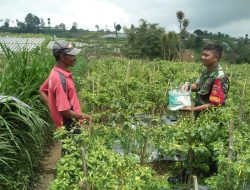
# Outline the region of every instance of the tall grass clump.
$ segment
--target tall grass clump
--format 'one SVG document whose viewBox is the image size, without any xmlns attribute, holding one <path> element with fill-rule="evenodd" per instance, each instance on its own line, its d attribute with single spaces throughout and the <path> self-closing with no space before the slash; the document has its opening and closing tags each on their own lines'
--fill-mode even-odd
<svg viewBox="0 0 250 190">
<path fill-rule="evenodd" d="M 1 153 L 0 158 L 0 189 L 30 189 L 34 172 L 37 168 L 42 155 L 42 148 L 46 140 L 48 134 L 51 132 L 52 128 L 46 116 L 47 114 L 47 109 L 42 102 L 38 94 L 39 87 L 48 75 L 52 67 L 53 61 L 52 57 L 49 52 L 37 50 L 31 53 L 24 49 L 20 52 L 16 53 L 13 52 L 5 46 L 0 44 L 4 54 L 1 56 L 0 77 L 0 94 L 2 97 L 0 100 L 0 149 Z M 23 105 L 14 101 L 9 97 L 15 97 L 27 104 L 28 106 Z"/>
</svg>

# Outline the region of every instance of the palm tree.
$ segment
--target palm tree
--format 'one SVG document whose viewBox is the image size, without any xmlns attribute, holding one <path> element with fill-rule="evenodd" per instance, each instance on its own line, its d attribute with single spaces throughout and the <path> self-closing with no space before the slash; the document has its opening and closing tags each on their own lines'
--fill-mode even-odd
<svg viewBox="0 0 250 190">
<path fill-rule="evenodd" d="M 245 37 L 245 44 L 249 43 L 248 42 L 248 34 L 246 34 Z"/>
<path fill-rule="evenodd" d="M 99 31 L 99 27 L 100 28 L 98 24 L 96 24 L 95 27 L 97 31 Z"/>
<path fill-rule="evenodd" d="M 182 22 L 185 16 L 185 14 L 181 11 L 177 11 L 176 15 L 179 23 L 180 32 L 182 28 Z"/>
<path fill-rule="evenodd" d="M 46 19 L 48 20 L 48 25 L 50 29 L 50 22 L 51 24 L 50 19 L 51 18 Z"/>
<path fill-rule="evenodd" d="M 184 19 L 183 22 L 183 29 L 186 30 L 186 28 L 187 28 L 189 24 L 189 20 L 188 19 Z"/>
<path fill-rule="evenodd" d="M 183 34 L 188 26 L 189 25 L 189 21 L 188 19 L 184 19 L 185 15 L 183 12 L 184 11 L 177 11 L 176 15 L 179 23 L 180 32 L 179 34 L 180 40 L 179 44 L 180 54 L 180 58 L 181 60 L 182 52 L 182 42 Z"/>
<path fill-rule="evenodd" d="M 116 24 L 118 25 L 115 25 L 116 36 L 118 39 L 118 33 L 121 29 L 121 25 L 120 24 Z"/>
</svg>

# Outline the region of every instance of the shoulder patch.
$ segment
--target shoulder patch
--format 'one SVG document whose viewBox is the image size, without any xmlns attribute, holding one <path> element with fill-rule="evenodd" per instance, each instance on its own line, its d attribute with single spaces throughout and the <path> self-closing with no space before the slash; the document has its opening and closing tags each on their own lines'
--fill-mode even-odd
<svg viewBox="0 0 250 190">
<path fill-rule="evenodd" d="M 221 79 L 216 79 L 214 82 L 211 93 L 209 99 L 210 102 L 214 104 L 218 104 L 216 105 L 224 103 L 225 99 L 225 97 L 222 86 L 220 80 Z"/>
</svg>

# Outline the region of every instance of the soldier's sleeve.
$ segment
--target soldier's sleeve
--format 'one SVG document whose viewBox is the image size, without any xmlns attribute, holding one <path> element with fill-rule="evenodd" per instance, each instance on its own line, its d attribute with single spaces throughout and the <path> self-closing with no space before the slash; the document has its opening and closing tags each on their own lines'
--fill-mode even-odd
<svg viewBox="0 0 250 190">
<path fill-rule="evenodd" d="M 222 77 L 224 78 L 216 79 L 215 79 L 209 99 L 210 103 L 214 105 L 224 105 L 227 95 L 229 84 L 228 78 L 226 77 Z"/>
<path fill-rule="evenodd" d="M 201 77 L 199 77 L 195 82 L 195 83 L 197 87 L 198 90 L 200 87 L 200 82 L 201 78 L 200 80 Z"/>
<path fill-rule="evenodd" d="M 224 94 L 225 94 L 225 96 L 226 98 L 229 90 L 229 81 L 228 77 L 223 77 L 219 80 L 221 80 L 221 82 Z"/>
<path fill-rule="evenodd" d="M 202 70 L 202 72 L 200 76 L 199 75 L 199 79 L 198 77 L 197 80 L 195 81 L 195 85 L 196 84 L 198 88 L 200 88 L 201 78 L 204 74 L 205 72 L 205 70 Z"/>
</svg>

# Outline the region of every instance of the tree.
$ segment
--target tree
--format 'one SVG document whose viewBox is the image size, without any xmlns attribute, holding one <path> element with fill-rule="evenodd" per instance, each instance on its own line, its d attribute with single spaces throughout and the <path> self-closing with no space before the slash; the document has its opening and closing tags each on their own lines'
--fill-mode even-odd
<svg viewBox="0 0 250 190">
<path fill-rule="evenodd" d="M 134 26 L 129 29 L 128 28 L 126 29 L 125 27 L 125 31 L 128 36 L 128 47 L 127 52 L 128 56 L 132 57 L 151 58 L 149 59 L 157 58 L 161 57 L 162 52 L 161 41 L 161 35 L 165 33 L 164 29 L 158 26 L 158 24 L 151 24 L 146 22 L 146 21 L 142 19 L 141 18 L 139 27 L 134 27 Z"/>
<path fill-rule="evenodd" d="M 177 11 L 176 15 L 179 23 L 179 28 L 181 32 L 182 29 L 182 23 L 185 15 L 184 14 L 182 11 Z"/>
<path fill-rule="evenodd" d="M 189 24 L 189 20 L 188 19 L 184 19 L 183 22 L 182 26 L 183 24 L 183 30 L 187 30 L 186 29 Z"/>
<path fill-rule="evenodd" d="M 0 21 L 2 24 L 4 20 L 2 19 L 0 19 Z"/>
<path fill-rule="evenodd" d="M 45 25 L 44 19 L 42 18 L 40 18 L 40 25 L 42 29 Z"/>
<path fill-rule="evenodd" d="M 193 32 L 193 33 L 197 35 L 197 36 L 201 36 L 205 34 L 204 33 L 202 30 L 198 29 Z"/>
<path fill-rule="evenodd" d="M 40 19 L 35 15 L 31 13 L 30 13 L 26 15 L 25 20 L 26 26 L 29 32 L 30 30 L 31 32 L 35 29 L 39 27 L 40 21 Z"/>
<path fill-rule="evenodd" d="M 64 23 L 60 23 L 59 26 L 60 29 L 65 30 L 66 28 L 66 27 Z"/>
<path fill-rule="evenodd" d="M 99 25 L 97 24 L 96 23 L 95 27 L 98 32 L 99 30 Z"/>
<path fill-rule="evenodd" d="M 238 47 L 236 49 L 237 54 L 238 54 L 236 62 L 239 63 L 246 63 L 250 64 L 250 53 L 249 49 L 248 44 L 245 44 L 245 40 L 243 41 L 244 40 L 240 41 L 239 40 Z"/>
<path fill-rule="evenodd" d="M 189 24 L 189 20 L 184 18 L 185 16 L 185 14 L 181 11 L 177 11 L 176 15 L 179 23 L 179 27 L 180 31 L 179 36 L 180 37 L 179 44 L 180 54 L 180 58 L 181 60 L 182 52 L 182 41 L 185 35 L 186 28 L 187 28 Z"/>
<path fill-rule="evenodd" d="M 245 44 L 249 43 L 248 42 L 248 34 L 246 34 L 245 37 Z"/>
<path fill-rule="evenodd" d="M 8 18 L 6 18 L 4 23 L 4 27 L 9 27 L 9 25 L 10 19 Z"/>
<path fill-rule="evenodd" d="M 48 27 L 50 28 L 51 20 L 50 18 L 47 19 L 48 23 Z"/>
<path fill-rule="evenodd" d="M 167 50 L 166 46 L 168 43 L 168 38 L 167 34 L 163 34 L 161 38 L 163 53 L 163 59 L 166 60 L 166 48 Z"/>
<path fill-rule="evenodd" d="M 72 31 L 70 32 L 77 32 L 77 23 L 75 22 L 73 22 L 73 24 L 70 30 Z"/>
<path fill-rule="evenodd" d="M 163 34 L 161 40 L 162 44 L 163 56 L 164 60 L 166 60 L 167 54 L 168 52 L 168 60 L 173 60 L 177 58 L 178 52 L 178 35 L 174 32 L 171 32 Z"/>
<path fill-rule="evenodd" d="M 21 29 L 25 29 L 25 23 L 22 22 L 17 19 L 16 18 L 16 23 L 17 27 Z"/>
<path fill-rule="evenodd" d="M 117 24 L 115 22 L 114 25 L 116 36 L 118 39 L 118 33 L 121 29 L 121 25 L 119 24 L 115 25 Z"/>
</svg>

